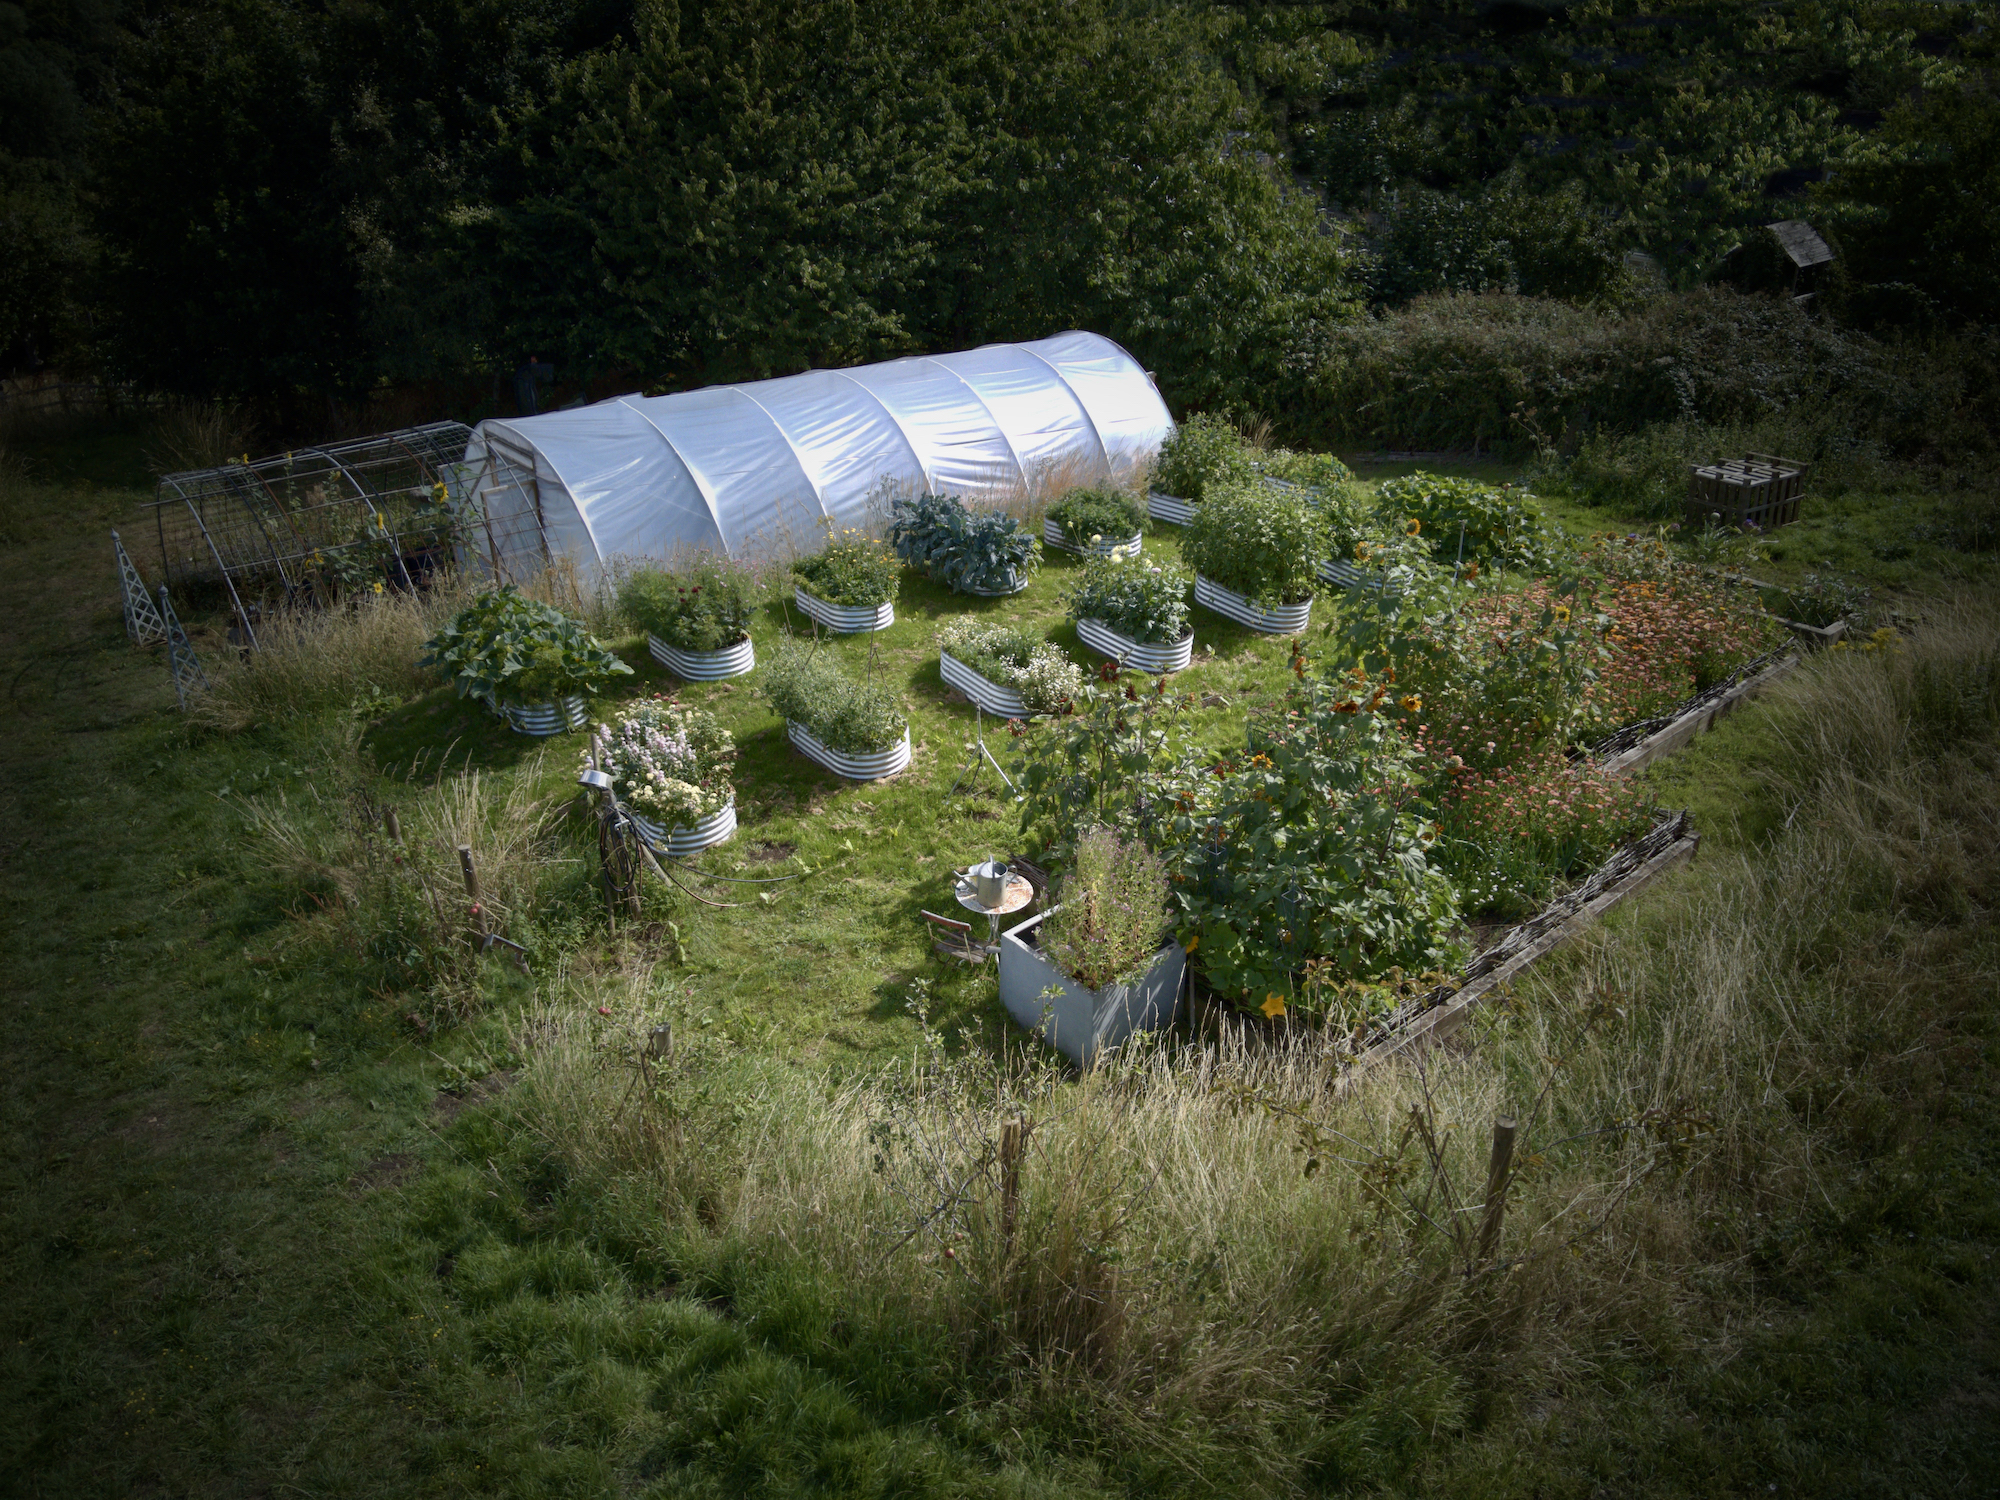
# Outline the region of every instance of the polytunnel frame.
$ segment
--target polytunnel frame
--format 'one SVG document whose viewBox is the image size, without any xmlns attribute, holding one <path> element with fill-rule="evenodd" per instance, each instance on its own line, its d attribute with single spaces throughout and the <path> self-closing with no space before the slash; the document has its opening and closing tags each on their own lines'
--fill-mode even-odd
<svg viewBox="0 0 2000 1500">
<path fill-rule="evenodd" d="M 757 544 L 767 522 L 746 528 L 741 473 L 718 465 L 726 450 L 709 447 L 700 431 L 701 411 L 676 412 L 677 397 L 720 397 L 724 404 L 705 409 L 719 420 L 755 427 L 741 442 L 767 446 L 771 467 L 797 476 L 765 489 L 764 500 L 801 506 L 824 522 L 855 515 L 859 490 L 836 445 L 818 440 L 811 418 L 812 395 L 790 396 L 789 384 L 812 376 L 829 383 L 876 427 L 877 484 L 899 480 L 929 488 L 1034 495 L 1069 461 L 1039 450 L 1031 463 L 1025 441 L 1065 432 L 1074 458 L 1114 482 L 1127 455 L 1126 429 L 1143 406 L 1102 391 L 1106 374 L 1143 382 L 1166 431 L 1173 427 L 1151 372 L 1119 344 L 1103 335 L 1074 330 L 1039 341 L 1003 342 L 957 351 L 646 396 L 633 393 L 524 418 L 495 417 L 481 423 L 467 458 L 482 465 L 481 489 L 517 487 L 524 507 L 532 507 L 543 565 L 561 549 L 594 569 L 612 567 L 620 556 L 650 555 L 661 543 L 654 526 L 633 517 L 632 496 L 647 496 L 659 481 L 616 478 L 617 463 L 597 472 L 586 457 L 590 444 L 641 440 L 653 452 L 684 508 L 654 513 L 678 546 L 715 547 L 728 554 Z M 991 479 L 971 479 L 953 469 L 961 454 L 938 415 L 955 407 L 972 416 L 990 453 Z M 617 410 L 630 426 L 581 431 L 561 425 L 565 412 Z M 1052 404 L 1039 422 L 1023 422 L 1020 400 L 1031 392 Z M 945 403 L 930 403 L 910 393 L 949 390 Z M 635 543 L 635 530 L 655 530 L 655 536 Z M 495 546 L 496 569 L 508 548 Z M 567 504 L 553 520 L 547 507 Z M 693 540 L 690 526 L 710 540 Z"/>
</svg>

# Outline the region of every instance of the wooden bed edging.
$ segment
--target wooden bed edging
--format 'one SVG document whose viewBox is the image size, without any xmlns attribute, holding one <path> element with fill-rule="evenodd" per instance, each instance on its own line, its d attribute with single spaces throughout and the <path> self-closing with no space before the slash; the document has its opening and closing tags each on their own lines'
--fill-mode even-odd
<svg viewBox="0 0 2000 1500">
<path fill-rule="evenodd" d="M 1698 704 L 1640 742 L 1599 762 L 1599 769 L 1616 776 L 1640 768 L 1686 745 L 1701 733 L 1709 731 L 1733 709 L 1796 670 L 1803 658 L 1794 651 L 1709 702 Z"/>
<path fill-rule="evenodd" d="M 1471 1011 L 1538 960 L 1602 917 L 1607 911 L 1675 867 L 1693 858 L 1700 843 L 1700 834 L 1688 831 L 1565 919 L 1543 933 L 1501 965 L 1471 981 L 1440 1004 L 1420 1014 L 1404 1028 L 1363 1051 L 1343 1070 L 1338 1087 L 1345 1089 L 1370 1067 L 1403 1053 L 1440 1042 L 1462 1024 Z"/>
</svg>

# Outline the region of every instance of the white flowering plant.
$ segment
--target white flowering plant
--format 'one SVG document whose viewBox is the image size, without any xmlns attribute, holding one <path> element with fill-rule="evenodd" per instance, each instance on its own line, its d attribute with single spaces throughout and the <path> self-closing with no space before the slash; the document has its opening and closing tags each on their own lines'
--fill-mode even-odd
<svg viewBox="0 0 2000 1500">
<path fill-rule="evenodd" d="M 668 827 L 691 825 L 727 806 L 734 794 L 729 772 L 736 751 L 732 736 L 708 713 L 657 697 L 632 704 L 610 724 L 599 727 L 600 768 L 612 776 L 617 797 L 637 814 Z"/>
<path fill-rule="evenodd" d="M 1082 670 L 1064 656 L 1058 647 L 1018 627 L 986 622 L 971 616 L 947 622 L 938 633 L 940 649 L 997 685 L 1014 688 L 1030 714 L 1055 713 L 1078 696 L 1083 686 Z"/>
</svg>

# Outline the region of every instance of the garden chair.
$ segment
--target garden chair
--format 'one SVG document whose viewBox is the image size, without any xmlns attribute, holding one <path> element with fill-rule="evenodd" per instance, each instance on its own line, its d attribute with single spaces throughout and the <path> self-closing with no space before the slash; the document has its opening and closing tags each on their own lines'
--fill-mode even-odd
<svg viewBox="0 0 2000 1500">
<path fill-rule="evenodd" d="M 989 956 L 989 950 L 973 938 L 971 924 L 924 910 L 921 915 L 930 926 L 934 950 L 939 954 L 962 962 L 983 964 Z"/>
</svg>

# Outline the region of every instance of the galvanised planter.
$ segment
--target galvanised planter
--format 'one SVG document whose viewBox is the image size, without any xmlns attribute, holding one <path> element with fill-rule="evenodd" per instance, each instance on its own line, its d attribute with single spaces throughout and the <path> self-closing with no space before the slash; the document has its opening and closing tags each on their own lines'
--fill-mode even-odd
<svg viewBox="0 0 2000 1500">
<path fill-rule="evenodd" d="M 723 808 L 692 825 L 677 825 L 671 828 L 664 827 L 627 808 L 627 814 L 650 846 L 673 857 L 686 857 L 724 842 L 732 836 L 737 826 L 733 797 Z"/>
<path fill-rule="evenodd" d="M 529 705 L 497 704 L 498 712 L 515 732 L 538 737 L 547 737 L 570 730 L 582 729 L 589 720 L 584 698 L 578 694 L 547 703 Z"/>
<path fill-rule="evenodd" d="M 1004 718 L 1028 718 L 1028 713 L 1018 691 L 1010 686 L 998 684 L 954 657 L 947 651 L 940 650 L 940 672 L 944 682 L 962 693 L 987 713 Z"/>
<path fill-rule="evenodd" d="M 1068 553 L 1120 559 L 1140 556 L 1143 544 L 1142 534 L 1136 532 L 1125 538 L 1100 537 L 1090 543 L 1079 546 L 1068 541 L 1061 526 L 1053 520 L 1045 518 L 1043 525 L 1043 541 L 1045 546 Z"/>
<path fill-rule="evenodd" d="M 827 603 L 810 594 L 800 585 L 795 585 L 795 601 L 808 616 L 834 633 L 862 633 L 889 628 L 895 621 L 893 601 L 871 606 L 841 606 Z"/>
<path fill-rule="evenodd" d="M 1176 1016 L 1187 956 L 1177 942 L 1164 944 L 1145 973 L 1135 981 L 1094 990 L 1083 988 L 1037 950 L 1034 931 L 1057 907 L 1006 931 L 1000 939 L 998 978 L 999 996 L 1014 1021 L 1086 1067 L 1137 1033 L 1171 1026 Z"/>
<path fill-rule="evenodd" d="M 1075 623 L 1079 639 L 1085 646 L 1126 666 L 1156 674 L 1163 674 L 1184 670 L 1190 665 L 1194 640 L 1192 627 L 1177 642 L 1162 644 L 1139 643 L 1123 636 L 1096 619 L 1084 618 Z"/>
<path fill-rule="evenodd" d="M 1194 598 L 1198 604 L 1261 633 L 1272 634 L 1297 634 L 1309 626 L 1312 600 L 1267 609 L 1197 573 L 1194 586 Z"/>
<path fill-rule="evenodd" d="M 690 651 L 670 645 L 648 632 L 648 644 L 651 655 L 676 675 L 686 681 L 713 681 L 748 673 L 755 667 L 754 643 L 747 634 L 741 641 L 715 651 Z"/>
<path fill-rule="evenodd" d="M 797 722 L 786 720 L 786 731 L 791 743 L 803 754 L 839 776 L 856 781 L 873 781 L 897 774 L 909 766 L 911 759 L 911 747 L 907 728 L 896 744 L 883 750 L 854 755 L 830 749 Z"/>
<path fill-rule="evenodd" d="M 1196 507 L 1188 501 L 1153 491 L 1148 494 L 1148 513 L 1154 519 L 1181 525 L 1186 525 L 1194 519 Z"/>
</svg>

